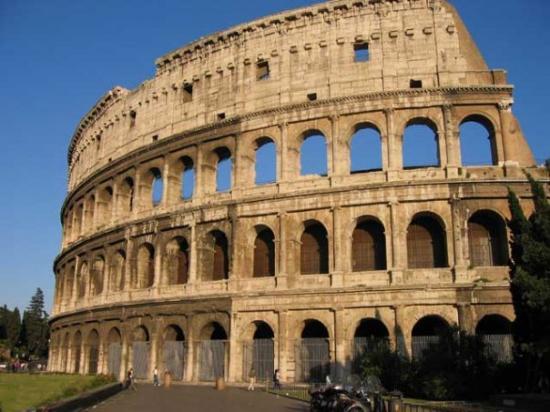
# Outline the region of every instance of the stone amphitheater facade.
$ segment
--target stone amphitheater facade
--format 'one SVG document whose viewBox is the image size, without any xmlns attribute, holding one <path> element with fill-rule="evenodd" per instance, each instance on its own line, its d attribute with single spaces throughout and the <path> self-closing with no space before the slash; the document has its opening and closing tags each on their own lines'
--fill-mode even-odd
<svg viewBox="0 0 550 412">
<path fill-rule="evenodd" d="M 245 381 L 254 367 L 259 378 L 266 379 L 278 368 L 283 381 L 296 382 L 318 379 L 328 373 L 339 378 L 350 372 L 360 344 L 383 341 L 408 356 L 419 356 L 420 349 L 443 327 L 455 324 L 469 332 L 506 338 L 514 313 L 509 292 L 506 187 L 512 187 L 523 199 L 525 211 L 533 210 L 524 171 L 547 180 L 547 171 L 537 166 L 512 110 L 513 90 L 503 70 L 490 70 L 454 8 L 445 0 L 335 0 L 266 17 L 200 39 L 156 60 L 156 75 L 132 91 L 118 86 L 106 93 L 80 121 L 68 148 L 68 194 L 61 211 L 63 227 L 62 251 L 54 262 L 56 285 L 51 325 L 50 370 L 83 373 L 112 373 L 122 378 L 132 366 L 139 378 L 149 378 L 154 365 L 185 382 L 209 381 L 221 375 L 231 382 Z M 404 161 L 407 129 L 424 126 L 433 135 L 438 164 L 409 166 Z M 487 129 L 491 164 L 464 165 L 461 125 L 475 121 Z M 363 129 L 376 134 L 379 165 L 368 170 L 352 170 L 353 137 Z M 304 174 L 300 165 L 308 138 L 321 138 L 326 148 L 326 173 Z M 221 192 L 215 183 L 222 163 L 231 166 L 231 188 Z M 275 158 L 271 165 L 256 165 L 256 152 L 267 144 L 274 148 Z M 276 181 L 259 185 L 255 171 L 273 167 Z"/>
</svg>

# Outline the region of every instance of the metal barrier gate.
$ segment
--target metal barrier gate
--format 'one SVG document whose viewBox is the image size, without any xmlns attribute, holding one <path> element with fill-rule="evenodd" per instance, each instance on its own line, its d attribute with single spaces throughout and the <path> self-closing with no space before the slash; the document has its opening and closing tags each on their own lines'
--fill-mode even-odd
<svg viewBox="0 0 550 412">
<path fill-rule="evenodd" d="M 508 334 L 502 335 L 483 335 L 482 338 L 483 342 L 485 345 L 485 349 L 489 355 L 493 357 L 497 362 L 504 363 L 508 363 L 512 362 L 513 358 L 513 339 L 512 335 Z"/>
<path fill-rule="evenodd" d="M 412 355 L 413 359 L 421 359 L 423 355 L 424 351 L 426 351 L 432 345 L 439 343 L 440 338 L 436 335 L 426 336 L 412 336 Z"/>
<path fill-rule="evenodd" d="M 183 380 L 184 376 L 185 354 L 185 348 L 184 341 L 165 341 L 163 350 L 164 354 L 164 361 L 165 371 L 170 372 L 173 379 L 178 380 Z"/>
<path fill-rule="evenodd" d="M 89 349 L 88 369 L 88 373 L 91 374 L 96 374 L 98 370 L 99 350 L 100 349 L 96 346 L 90 346 Z"/>
<path fill-rule="evenodd" d="M 111 343 L 108 348 L 108 373 L 118 378 L 120 376 L 121 358 L 122 346 L 118 343 Z"/>
<path fill-rule="evenodd" d="M 330 358 L 329 339 L 323 338 L 307 338 L 299 341 L 296 348 L 296 363 L 297 381 L 306 382 L 325 382 L 326 375 L 330 373 Z"/>
<path fill-rule="evenodd" d="M 149 350 L 150 346 L 149 342 L 139 341 L 132 343 L 132 366 L 134 370 L 134 374 L 135 378 L 140 379 L 147 379 L 149 371 Z"/>
<path fill-rule="evenodd" d="M 252 367 L 254 370 L 255 376 L 258 381 L 271 381 L 274 371 L 274 341 L 271 339 L 256 339 L 251 342 L 243 342 L 243 381 L 248 381 Z"/>
<path fill-rule="evenodd" d="M 227 341 L 221 340 L 207 340 L 198 342 L 199 380 L 204 381 L 214 381 L 216 378 L 225 376 L 225 365 L 226 345 Z"/>
</svg>

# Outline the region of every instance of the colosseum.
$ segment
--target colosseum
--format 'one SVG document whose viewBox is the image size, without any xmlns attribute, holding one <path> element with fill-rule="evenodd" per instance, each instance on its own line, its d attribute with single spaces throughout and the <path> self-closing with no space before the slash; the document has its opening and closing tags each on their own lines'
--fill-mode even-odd
<svg viewBox="0 0 550 412">
<path fill-rule="evenodd" d="M 233 383 L 245 381 L 253 367 L 258 379 L 269 379 L 277 368 L 284 382 L 318 381 L 328 374 L 337 380 L 352 372 L 357 354 L 382 342 L 406 356 L 418 357 L 441 329 L 455 325 L 470 333 L 482 335 L 497 355 L 504 359 L 510 356 L 510 324 L 513 319 L 508 273 L 507 188 L 511 187 L 520 195 L 527 214 L 533 209 L 524 171 L 548 182 L 547 170 L 538 167 L 512 110 L 513 90 L 503 70 L 490 70 L 454 8 L 447 0 L 335 0 L 255 20 L 202 38 L 157 59 L 155 76 L 131 91 L 119 86 L 107 92 L 82 118 L 70 142 L 68 153 L 68 194 L 60 212 L 63 226 L 62 249 L 54 264 L 56 283 L 52 321 L 49 370 L 77 373 L 109 373 L 122 378 L 131 366 L 139 379 L 150 379 L 154 366 L 183 382 L 209 382 L 220 376 Z"/>
</svg>

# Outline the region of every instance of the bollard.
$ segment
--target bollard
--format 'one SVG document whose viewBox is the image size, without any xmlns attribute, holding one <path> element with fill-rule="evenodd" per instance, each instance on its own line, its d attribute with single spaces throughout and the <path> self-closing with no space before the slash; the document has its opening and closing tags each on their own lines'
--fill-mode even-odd
<svg viewBox="0 0 550 412">
<path fill-rule="evenodd" d="M 224 390 L 225 388 L 225 382 L 223 377 L 218 377 L 216 380 L 215 386 L 216 390 Z"/>
<path fill-rule="evenodd" d="M 166 388 L 170 388 L 171 386 L 172 381 L 172 377 L 170 372 L 166 371 L 164 374 L 164 387 Z"/>
</svg>

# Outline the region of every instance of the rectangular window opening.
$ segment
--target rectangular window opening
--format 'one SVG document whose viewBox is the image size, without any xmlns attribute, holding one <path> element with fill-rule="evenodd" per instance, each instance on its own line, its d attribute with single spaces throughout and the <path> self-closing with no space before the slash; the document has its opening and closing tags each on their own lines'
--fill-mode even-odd
<svg viewBox="0 0 550 412">
<path fill-rule="evenodd" d="M 133 110 L 129 112 L 130 122 L 130 127 L 136 126 L 135 125 L 137 116 L 137 112 Z"/>
<path fill-rule="evenodd" d="M 225 113 L 223 112 L 217 114 L 217 119 L 220 120 L 224 120 L 226 117 Z"/>
<path fill-rule="evenodd" d="M 410 87 L 411 89 L 422 88 L 423 86 L 422 80 L 418 80 L 412 79 L 410 81 Z"/>
<path fill-rule="evenodd" d="M 307 97 L 309 101 L 316 101 L 317 99 L 317 93 L 310 93 L 306 95 L 308 96 Z"/>
<path fill-rule="evenodd" d="M 270 70 L 268 61 L 261 61 L 257 63 L 256 68 L 256 77 L 258 81 L 267 80 L 270 78 Z"/>
<path fill-rule="evenodd" d="M 193 93 L 193 85 L 190 83 L 184 83 L 183 88 L 182 86 L 183 101 L 186 102 L 190 102 L 192 101 Z"/>
<path fill-rule="evenodd" d="M 355 43 L 354 46 L 355 62 L 368 62 L 370 58 L 369 47 L 368 43 Z"/>
<path fill-rule="evenodd" d="M 152 141 L 154 142 L 158 141 L 159 136 L 157 135 L 153 135 L 152 137 Z"/>
</svg>

